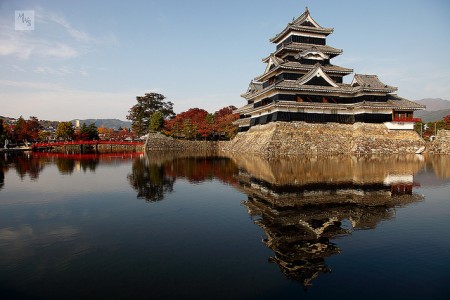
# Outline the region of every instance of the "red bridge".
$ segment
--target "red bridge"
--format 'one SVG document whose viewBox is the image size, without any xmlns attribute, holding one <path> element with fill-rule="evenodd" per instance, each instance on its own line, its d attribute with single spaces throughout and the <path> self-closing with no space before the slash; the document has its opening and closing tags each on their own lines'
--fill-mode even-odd
<svg viewBox="0 0 450 300">
<path fill-rule="evenodd" d="M 32 151 L 44 151 L 52 149 L 52 151 L 64 152 L 68 151 L 78 153 L 88 153 L 92 152 L 97 153 L 130 152 L 143 151 L 144 142 L 140 141 L 139 142 L 135 141 L 130 142 L 128 141 L 72 141 L 68 142 L 54 142 L 36 143 L 32 145 Z M 55 147 L 60 147 L 56 149 L 54 149 Z"/>
<path fill-rule="evenodd" d="M 135 141 L 134 142 L 122 141 L 104 141 L 98 140 L 100 141 L 75 141 L 53 142 L 45 142 L 35 143 L 33 144 L 33 148 L 39 148 L 54 147 L 59 146 L 80 145 L 97 145 L 101 144 L 114 145 L 127 145 L 131 146 L 144 145 L 144 142 L 140 141 L 139 142 Z"/>
</svg>

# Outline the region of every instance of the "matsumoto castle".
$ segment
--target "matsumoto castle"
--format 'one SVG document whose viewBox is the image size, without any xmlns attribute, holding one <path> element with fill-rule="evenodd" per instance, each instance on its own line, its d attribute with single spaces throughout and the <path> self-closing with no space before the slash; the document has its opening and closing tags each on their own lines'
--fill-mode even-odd
<svg viewBox="0 0 450 300">
<path fill-rule="evenodd" d="M 325 28 L 320 26 L 311 16 L 307 7 L 304 13 L 287 25 L 285 29 L 269 41 L 276 44 L 276 50 L 262 61 L 267 64 L 263 74 L 252 80 L 247 91 L 241 96 L 247 100 L 247 104 L 235 111 L 240 114 L 240 119 L 236 121 L 240 132 L 246 131 L 252 126 L 277 121 L 300 121 L 321 123 L 334 122 L 352 124 L 356 122 L 377 123 L 383 123 L 390 129 L 413 129 L 414 123 L 420 120 L 413 118 L 413 112 L 426 107 L 393 94 L 398 88 L 383 83 L 376 75 L 355 74 L 350 84 L 343 83 L 343 77 L 352 73 L 352 69 L 331 64 L 331 59 L 341 54 L 343 50 L 330 47 L 326 42 L 326 37 L 333 32 L 333 28 Z"/>
</svg>

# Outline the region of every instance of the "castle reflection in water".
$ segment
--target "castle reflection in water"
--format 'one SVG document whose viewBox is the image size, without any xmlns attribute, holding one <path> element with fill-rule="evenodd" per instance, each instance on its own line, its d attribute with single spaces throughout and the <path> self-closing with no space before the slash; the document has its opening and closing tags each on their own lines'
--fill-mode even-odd
<svg viewBox="0 0 450 300">
<path fill-rule="evenodd" d="M 394 156 L 384 157 L 343 157 L 266 160 L 255 157 L 240 156 L 232 158 L 240 167 L 238 176 L 239 188 L 249 196 L 244 203 L 256 224 L 264 230 L 267 237 L 263 242 L 275 252 L 269 261 L 277 263 L 284 274 L 288 277 L 298 281 L 307 286 L 321 273 L 326 273 L 331 271 L 325 260 L 329 256 L 339 253 L 340 249 L 332 240 L 340 236 L 351 234 L 352 230 L 374 229 L 380 221 L 395 217 L 395 207 L 423 200 L 422 196 L 414 193 L 412 189 L 420 183 L 414 182 L 414 176 L 423 166 L 423 159 L 417 156 L 403 157 Z"/>
<path fill-rule="evenodd" d="M 277 264 L 285 275 L 305 285 L 310 285 L 315 277 L 332 270 L 325 259 L 341 251 L 335 240 L 342 236 L 349 235 L 355 230 L 373 229 L 382 221 L 395 217 L 395 208 L 423 200 L 423 196 L 414 192 L 415 187 L 420 185 L 417 174 L 426 169 L 433 169 L 435 176 L 433 182 L 450 178 L 450 160 L 445 156 L 424 157 L 415 155 L 411 156 L 387 156 L 355 157 L 349 156 L 320 158 L 312 157 L 273 159 L 265 159 L 254 156 L 236 155 L 216 157 L 197 155 L 166 153 L 159 152 L 119 159 L 132 160 L 132 169 L 127 178 L 130 185 L 136 192 L 138 198 L 149 202 L 162 201 L 167 194 L 172 192 L 175 181 L 181 179 L 191 182 L 199 182 L 216 179 L 234 187 L 247 195 L 243 202 L 254 222 L 264 230 L 266 237 L 262 242 L 274 252 L 269 261 Z M 54 160 L 61 174 L 70 174 L 80 165 L 80 170 L 95 172 L 95 167 L 99 164 L 112 163 L 117 164 L 118 158 L 80 158 L 30 156 L 6 157 L 0 160 L 0 190 L 4 185 L 4 174 L 14 167 L 21 177 L 28 173 L 31 178 L 37 179 L 40 173 L 48 164 L 49 160 Z M 423 177 L 424 182 L 430 178 Z"/>
<path fill-rule="evenodd" d="M 355 230 L 374 229 L 381 221 L 393 218 L 397 207 L 423 200 L 423 196 L 414 193 L 414 187 L 420 185 L 413 177 L 426 165 L 424 158 L 420 156 L 330 157 L 321 158 L 315 157 L 272 159 L 266 159 L 255 156 L 235 155 L 217 158 L 196 155 L 159 153 L 152 153 L 144 160 L 136 160 L 129 178 L 130 183 L 138 192 L 138 197 L 150 202 L 162 200 L 165 193 L 170 192 L 176 179 L 180 177 L 194 183 L 215 178 L 235 187 L 247 195 L 247 199 L 243 202 L 254 222 L 264 230 L 266 237 L 263 241 L 266 246 L 273 250 L 274 255 L 268 260 L 277 264 L 285 275 L 307 286 L 321 273 L 329 272 L 330 268 L 326 263 L 326 258 L 334 254 L 338 254 L 341 249 L 332 241 L 341 236 L 350 234 Z"/>
</svg>

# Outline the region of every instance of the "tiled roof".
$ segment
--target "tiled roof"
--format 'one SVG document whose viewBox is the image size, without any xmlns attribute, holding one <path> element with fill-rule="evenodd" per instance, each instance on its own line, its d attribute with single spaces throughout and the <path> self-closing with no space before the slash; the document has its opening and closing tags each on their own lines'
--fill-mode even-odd
<svg viewBox="0 0 450 300">
<path fill-rule="evenodd" d="M 271 42 L 276 43 L 280 41 L 283 36 L 284 36 L 290 31 L 308 32 L 313 33 L 321 33 L 327 35 L 331 34 L 333 32 L 333 28 L 319 28 L 304 26 L 296 26 L 290 23 L 285 29 L 273 38 L 270 39 Z"/>
<path fill-rule="evenodd" d="M 321 91 L 332 92 L 340 92 L 348 94 L 355 94 L 359 92 L 381 92 L 388 93 L 396 91 L 396 88 L 388 86 L 384 87 L 357 86 L 355 87 L 348 84 L 338 84 L 338 88 L 326 86 L 306 85 L 299 85 L 297 80 L 284 80 L 274 85 L 278 88 L 285 88 L 289 89 Z"/>
<path fill-rule="evenodd" d="M 373 75 L 355 74 L 354 78 L 352 82 L 352 86 L 370 87 L 375 89 L 379 88 L 384 89 L 382 88 L 387 88 L 396 89 L 395 87 L 389 86 L 380 81 L 377 75 Z"/>
<path fill-rule="evenodd" d="M 254 92 L 259 91 L 263 89 L 262 83 L 260 82 L 252 81 L 249 85 L 247 92 L 253 93 Z"/>
<path fill-rule="evenodd" d="M 244 106 L 237 109 L 232 112 L 234 113 L 239 113 L 251 110 L 252 108 L 253 110 L 253 104 L 248 104 Z"/>
<path fill-rule="evenodd" d="M 399 96 L 395 94 L 391 94 L 389 95 L 388 96 L 388 103 L 395 104 L 398 108 L 409 109 L 409 108 L 416 109 L 426 109 L 426 105 L 422 105 L 413 101 L 408 100 Z"/>
<path fill-rule="evenodd" d="M 274 38 L 270 39 L 270 41 L 276 43 L 280 41 L 282 37 L 286 35 L 288 32 L 293 31 L 320 33 L 327 35 L 331 34 L 333 32 L 333 28 L 326 28 L 322 27 L 311 17 L 308 9 L 306 8 L 304 13 L 287 25 L 284 30 L 275 36 Z M 305 26 L 303 25 L 306 20 L 311 26 Z"/>
<path fill-rule="evenodd" d="M 374 79 L 373 76 L 375 75 L 365 75 L 359 74 L 359 78 L 369 78 L 373 81 L 365 81 L 365 83 L 371 82 L 372 84 L 359 85 L 349 84 L 338 84 L 338 87 L 329 86 L 309 85 L 305 84 L 301 85 L 299 81 L 304 77 L 304 76 L 297 80 L 283 80 L 276 83 L 263 89 L 249 93 L 248 92 L 242 95 L 242 96 L 246 98 L 250 97 L 253 98 L 268 91 L 272 89 L 284 90 L 303 91 L 315 92 L 332 93 L 340 93 L 350 95 L 363 95 L 369 92 L 387 93 L 385 94 L 391 93 L 397 90 L 397 88 L 391 86 L 385 85 L 378 80 L 378 78 Z M 356 79 L 352 80 L 355 82 Z"/>
<path fill-rule="evenodd" d="M 334 48 L 330 46 L 326 45 L 316 45 L 301 43 L 292 42 L 290 43 L 284 44 L 273 53 L 270 55 L 276 55 L 283 51 L 287 50 L 288 51 L 293 51 L 297 53 L 301 51 L 315 51 L 313 50 L 319 51 L 325 54 L 337 55 L 342 54 L 343 50 L 341 49 Z M 270 56 L 263 59 L 263 62 L 267 62 L 266 61 Z"/>
<path fill-rule="evenodd" d="M 353 72 L 353 69 L 346 68 L 334 65 L 326 65 L 321 68 L 326 72 L 339 73 L 348 74 Z M 282 68 L 290 69 L 294 69 L 309 70 L 314 68 L 314 65 L 308 65 L 302 64 L 298 62 L 286 62 L 281 65 Z"/>
<path fill-rule="evenodd" d="M 399 97 L 396 95 L 389 95 L 393 97 L 386 102 L 376 102 L 366 101 L 355 103 L 348 104 L 336 103 L 310 102 L 279 101 L 274 102 L 268 105 L 257 108 L 257 110 L 265 110 L 269 108 L 281 107 L 304 108 L 331 109 L 343 110 L 363 108 L 370 109 L 384 109 L 407 110 L 418 110 L 425 109 L 425 106 L 419 104 L 409 100 Z M 256 109 L 253 108 L 253 104 L 249 104 L 236 110 L 236 112 L 243 113 L 250 113 Z"/>
<path fill-rule="evenodd" d="M 302 64 L 299 62 L 285 61 L 287 62 L 284 62 L 278 66 L 272 69 L 268 72 L 261 75 L 255 78 L 256 81 L 262 80 L 266 78 L 278 70 L 283 69 L 281 70 L 296 71 L 304 71 L 308 72 L 316 67 L 313 65 Z M 351 69 L 333 65 L 325 65 L 327 66 L 322 66 L 322 69 L 327 73 L 343 74 L 346 75 L 351 73 L 354 71 Z"/>
<path fill-rule="evenodd" d="M 275 85 L 276 88 L 281 89 L 295 90 L 304 91 L 319 91 L 327 93 L 334 92 L 351 93 L 352 88 L 350 86 L 346 86 L 338 85 L 337 87 L 329 86 L 306 85 L 299 85 L 299 84 L 298 80 L 283 80 L 276 84 Z"/>
<path fill-rule="evenodd" d="M 313 69 L 312 69 L 307 73 L 297 80 L 298 86 L 302 86 L 306 84 L 316 77 L 321 77 L 332 86 L 334 87 L 338 87 L 336 82 L 326 74 L 324 70 L 320 64 L 316 64 Z"/>
</svg>

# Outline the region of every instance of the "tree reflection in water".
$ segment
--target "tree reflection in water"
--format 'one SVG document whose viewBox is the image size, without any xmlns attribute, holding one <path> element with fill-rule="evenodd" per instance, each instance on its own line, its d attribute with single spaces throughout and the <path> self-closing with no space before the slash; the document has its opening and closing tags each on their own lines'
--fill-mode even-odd
<svg viewBox="0 0 450 300">
<path fill-rule="evenodd" d="M 0 190 L 2 189 L 4 185 L 5 173 L 7 172 L 8 168 L 7 164 L 6 164 L 5 160 L 1 159 L 0 160 Z"/>
<path fill-rule="evenodd" d="M 235 176 L 238 172 L 237 166 L 228 158 L 205 155 L 200 155 L 192 153 L 169 153 L 168 152 L 150 152 L 140 158 L 135 159 L 132 165 L 132 172 L 128 176 L 129 183 L 137 192 L 137 197 L 144 199 L 149 202 L 159 201 L 163 199 L 165 194 L 172 192 L 175 181 L 179 178 L 184 179 L 192 183 L 197 183 L 217 179 L 227 184 L 237 184 Z"/>
<path fill-rule="evenodd" d="M 216 179 L 236 187 L 248 196 L 244 202 L 250 215 L 256 219 L 255 223 L 263 229 L 267 236 L 264 240 L 265 245 L 274 251 L 274 255 L 268 260 L 277 264 L 285 275 L 307 286 L 321 273 L 325 273 L 331 270 L 324 260 L 329 256 L 339 253 L 340 249 L 333 240 L 341 236 L 351 234 L 352 230 L 374 229 L 381 221 L 394 217 L 396 207 L 422 200 L 422 196 L 413 193 L 414 175 L 424 167 L 424 161 L 415 157 L 394 156 L 384 157 L 348 157 L 267 159 L 243 155 L 223 157 L 156 152 L 152 152 L 134 161 L 131 173 L 128 177 L 130 183 L 138 192 L 138 198 L 143 198 L 149 201 L 158 201 L 164 199 L 164 194 L 173 191 L 175 179 L 182 178 L 195 183 Z"/>
<path fill-rule="evenodd" d="M 40 152 L 26 152 L 24 153 L 6 153 L 0 157 L 0 190 L 4 185 L 4 181 L 5 173 L 10 169 L 14 169 L 20 178 L 23 179 L 27 176 L 32 180 L 38 180 L 40 174 L 48 164 L 55 164 L 60 174 L 66 175 L 70 175 L 76 170 L 86 172 L 95 172 L 100 163 L 104 164 L 117 163 L 117 161 L 126 161 L 139 154 L 134 153 L 118 154 L 74 154 L 54 153 Z"/>
<path fill-rule="evenodd" d="M 137 197 L 145 199 L 146 201 L 153 202 L 163 200 L 165 194 L 173 191 L 173 186 L 175 181 L 175 177 L 166 175 L 164 166 L 157 163 L 150 163 L 146 156 L 145 158 L 137 158 L 133 161 L 132 168 L 132 173 L 128 175 L 128 179 L 131 185 L 137 192 Z"/>
<path fill-rule="evenodd" d="M 265 159 L 254 156 L 239 155 L 224 157 L 168 153 L 150 153 L 133 159 L 131 172 L 127 177 L 130 184 L 137 192 L 137 197 L 150 202 L 163 200 L 166 194 L 172 192 L 177 178 L 196 183 L 206 181 L 219 180 L 238 189 L 248 196 L 244 202 L 249 214 L 265 232 L 264 244 L 274 252 L 269 261 L 277 264 L 284 274 L 306 286 L 321 274 L 329 272 L 332 268 L 327 265 L 327 258 L 340 252 L 336 238 L 350 234 L 355 230 L 364 230 L 376 228 L 381 221 L 394 218 L 397 207 L 420 201 L 424 198 L 414 192 L 417 174 L 426 169 L 434 170 L 435 175 L 429 179 L 435 182 L 437 177 L 444 178 L 448 184 L 450 159 L 442 156 L 431 156 L 425 160 L 417 156 L 402 156 L 348 157 Z M 0 189 L 4 188 L 4 174 L 14 168 L 21 179 L 27 175 L 34 180 L 38 179 L 39 174 L 48 163 L 55 163 L 61 174 L 71 174 L 75 170 L 94 171 L 99 163 L 115 163 L 122 158 L 90 157 L 86 156 L 70 157 L 51 154 L 32 154 L 0 157 Z M 425 173 L 422 178 L 428 179 L 429 174 Z"/>
</svg>

